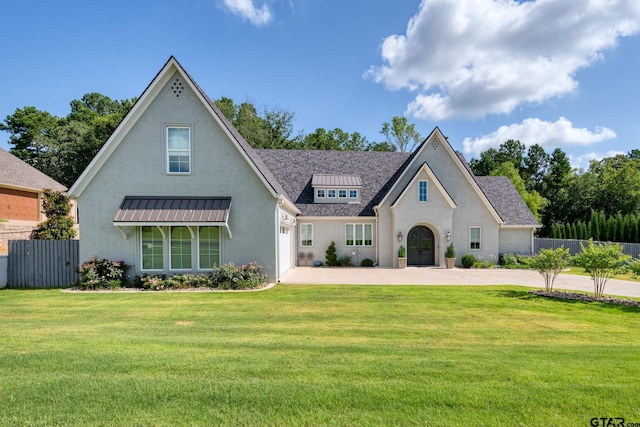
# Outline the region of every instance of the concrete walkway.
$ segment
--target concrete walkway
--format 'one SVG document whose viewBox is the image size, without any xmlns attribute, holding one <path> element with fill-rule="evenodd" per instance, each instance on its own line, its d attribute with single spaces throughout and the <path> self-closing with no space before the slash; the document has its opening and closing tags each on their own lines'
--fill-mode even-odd
<svg viewBox="0 0 640 427">
<path fill-rule="evenodd" d="M 371 268 L 350 267 L 344 268 L 310 267 L 296 267 L 286 272 L 281 279 L 281 283 L 290 284 L 360 284 L 383 285 L 519 285 L 544 288 L 544 279 L 538 272 L 530 270 L 486 269 L 468 269 L 458 268 L 450 269 L 435 267 L 408 267 L 404 269 L 375 267 Z M 593 281 L 587 276 L 581 276 L 566 274 L 560 274 L 554 283 L 554 290 L 577 290 L 593 292 Z M 606 283 L 605 293 L 609 295 L 640 297 L 640 283 L 635 282 L 612 279 Z"/>
</svg>

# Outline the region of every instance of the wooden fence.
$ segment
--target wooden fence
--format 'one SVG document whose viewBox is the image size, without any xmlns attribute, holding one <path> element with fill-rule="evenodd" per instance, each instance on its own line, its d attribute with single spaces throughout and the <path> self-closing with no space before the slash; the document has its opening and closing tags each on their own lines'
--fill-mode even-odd
<svg viewBox="0 0 640 427">
<path fill-rule="evenodd" d="M 10 240 L 9 247 L 7 281 L 7 286 L 13 288 L 42 288 L 70 286 L 78 277 L 76 270 L 79 264 L 79 240 Z"/>
<path fill-rule="evenodd" d="M 572 256 L 581 252 L 581 248 L 580 243 L 586 246 L 589 242 L 586 240 L 556 239 L 538 238 L 534 238 L 534 253 L 538 253 L 542 249 L 555 249 L 562 246 L 569 249 Z M 619 243 L 623 248 L 623 253 L 630 255 L 634 258 L 640 257 L 640 244 L 636 243 Z M 594 241 L 597 244 L 605 242 Z"/>
</svg>

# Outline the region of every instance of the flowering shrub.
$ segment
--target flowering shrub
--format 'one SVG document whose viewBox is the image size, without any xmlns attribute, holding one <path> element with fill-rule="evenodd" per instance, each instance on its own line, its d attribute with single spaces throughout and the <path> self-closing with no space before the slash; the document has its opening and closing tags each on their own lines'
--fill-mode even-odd
<svg viewBox="0 0 640 427">
<path fill-rule="evenodd" d="M 124 286 L 128 286 L 128 282 L 127 273 L 130 266 L 123 261 L 113 261 L 106 259 L 99 259 L 94 256 L 88 261 L 82 264 L 78 269 L 79 279 L 75 284 L 79 288 L 87 290 L 108 289 L 115 289 Z"/>
<path fill-rule="evenodd" d="M 188 274 L 178 274 L 170 276 L 162 275 L 151 276 L 147 274 L 135 276 L 133 286 L 140 289 L 155 290 L 187 289 L 200 288 L 232 290 L 249 289 L 257 288 L 263 285 L 267 277 L 261 273 L 262 267 L 254 262 L 245 265 L 236 266 L 232 263 L 226 264 L 222 266 L 216 271 L 211 273 L 198 275 Z"/>
</svg>

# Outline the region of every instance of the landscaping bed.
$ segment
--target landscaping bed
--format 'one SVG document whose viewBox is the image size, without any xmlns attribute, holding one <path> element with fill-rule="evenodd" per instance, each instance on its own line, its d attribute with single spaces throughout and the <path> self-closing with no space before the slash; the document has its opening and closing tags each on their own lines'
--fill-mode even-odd
<svg viewBox="0 0 640 427">
<path fill-rule="evenodd" d="M 586 302 L 597 302 L 613 304 L 635 307 L 640 307 L 640 301 L 628 299 L 623 299 L 611 296 L 596 297 L 591 295 L 580 293 L 559 291 L 534 290 L 529 292 L 539 296 L 560 299 L 576 300 Z"/>
</svg>

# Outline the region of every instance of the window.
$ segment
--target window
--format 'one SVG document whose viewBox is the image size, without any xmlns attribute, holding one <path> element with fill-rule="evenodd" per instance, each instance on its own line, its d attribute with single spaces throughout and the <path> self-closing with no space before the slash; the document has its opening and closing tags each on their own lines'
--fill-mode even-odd
<svg viewBox="0 0 640 427">
<path fill-rule="evenodd" d="M 317 189 L 316 192 L 316 197 L 319 198 L 325 198 L 325 189 Z"/>
<path fill-rule="evenodd" d="M 220 265 L 220 228 L 218 227 L 204 226 L 199 228 L 198 240 L 199 256 L 199 269 L 203 270 L 210 269 Z"/>
<path fill-rule="evenodd" d="M 372 246 L 372 224 L 346 224 L 345 235 L 345 242 L 346 246 Z"/>
<path fill-rule="evenodd" d="M 327 197 L 330 198 L 336 198 L 336 190 L 334 189 L 330 189 L 328 190 L 327 191 Z"/>
<path fill-rule="evenodd" d="M 428 199 L 428 190 L 427 181 L 419 181 L 419 201 L 422 202 L 426 202 Z"/>
<path fill-rule="evenodd" d="M 352 189 L 353 190 L 349 190 L 349 198 L 354 199 L 358 198 L 358 190 Z"/>
<path fill-rule="evenodd" d="M 480 227 L 471 227 L 470 230 L 470 249 L 473 250 L 479 250 L 481 247 L 481 231 Z"/>
<path fill-rule="evenodd" d="M 163 237 L 159 228 L 151 226 L 153 227 L 141 227 L 141 243 L 142 265 L 143 270 L 163 270 Z"/>
<path fill-rule="evenodd" d="M 341 198 L 347 198 L 347 190 L 345 189 L 339 189 L 338 192 L 338 197 Z"/>
<path fill-rule="evenodd" d="M 167 127 L 168 166 L 168 173 L 185 174 L 190 173 L 190 127 Z"/>
<path fill-rule="evenodd" d="M 170 254 L 171 254 L 170 263 L 170 268 L 173 270 L 188 270 L 192 268 L 191 233 L 187 227 L 183 226 L 171 227 Z"/>
<path fill-rule="evenodd" d="M 301 246 L 312 246 L 313 242 L 313 225 L 311 224 L 301 224 L 301 230 L 300 228 L 301 238 Z"/>
</svg>

